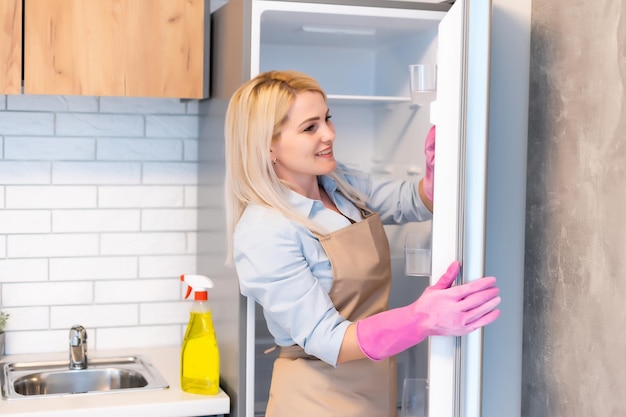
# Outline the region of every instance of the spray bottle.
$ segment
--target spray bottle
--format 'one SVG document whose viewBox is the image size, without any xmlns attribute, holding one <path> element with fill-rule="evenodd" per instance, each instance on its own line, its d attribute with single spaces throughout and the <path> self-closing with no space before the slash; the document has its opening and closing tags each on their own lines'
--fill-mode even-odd
<svg viewBox="0 0 626 417">
<path fill-rule="evenodd" d="M 219 366 L 220 362 L 218 346 L 212 320 L 212 313 L 208 301 L 208 289 L 213 287 L 213 281 L 206 276 L 185 274 L 180 277 L 181 281 L 185 282 L 188 286 L 185 298 L 189 296 L 192 290 L 194 291 L 194 301 L 190 314 L 190 318 L 183 341 L 181 352 L 181 387 L 183 391 L 196 394 L 213 395 L 219 393 Z"/>
</svg>

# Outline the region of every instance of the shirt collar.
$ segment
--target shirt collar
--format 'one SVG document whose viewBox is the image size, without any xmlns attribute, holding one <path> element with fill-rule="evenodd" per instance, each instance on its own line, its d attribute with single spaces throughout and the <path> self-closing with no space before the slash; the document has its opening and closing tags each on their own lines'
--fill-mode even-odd
<svg viewBox="0 0 626 417">
<path fill-rule="evenodd" d="M 322 176 L 318 176 L 318 180 L 319 185 L 320 183 L 330 197 L 334 200 L 333 196 L 334 194 L 337 190 L 337 184 L 335 180 L 331 177 L 326 175 Z"/>
<path fill-rule="evenodd" d="M 317 212 L 325 208 L 320 200 L 314 200 L 304 196 L 290 189 L 289 194 L 289 201 L 293 208 L 301 214 L 309 218 L 310 218 Z M 336 182 L 329 176 L 324 175 L 322 176 L 318 176 L 318 182 L 325 190 L 330 197 L 334 200 L 333 196 L 337 188 Z"/>
</svg>

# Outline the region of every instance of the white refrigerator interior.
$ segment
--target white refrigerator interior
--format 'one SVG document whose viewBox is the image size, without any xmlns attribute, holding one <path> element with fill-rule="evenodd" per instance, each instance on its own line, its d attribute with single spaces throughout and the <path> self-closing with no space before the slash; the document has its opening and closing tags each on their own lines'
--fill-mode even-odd
<svg viewBox="0 0 626 417">
<path fill-rule="evenodd" d="M 318 80 L 328 95 L 330 109 L 336 128 L 335 154 L 338 160 L 383 177 L 402 178 L 420 178 L 424 168 L 423 142 L 430 127 L 430 104 L 413 105 L 409 96 L 409 64 L 436 64 L 438 27 L 449 6 L 437 6 L 438 10 L 374 7 L 271 1 L 253 1 L 251 15 L 250 78 L 263 71 L 275 69 L 295 69 L 311 75 Z M 247 367 L 248 381 L 256 386 L 247 385 L 247 416 L 262 415 L 266 405 L 271 365 L 275 356 L 262 353 L 274 343 L 266 332 L 260 309 L 248 300 L 248 364 L 257 368 Z M 427 277 L 404 276 L 404 244 L 407 233 L 417 236 L 423 246 L 429 246 L 431 224 L 427 223 L 386 227 L 392 250 L 393 287 L 390 307 L 401 306 L 414 301 L 428 283 Z M 398 407 L 404 378 L 409 377 L 428 378 L 428 344 L 424 343 L 398 356 Z"/>
<path fill-rule="evenodd" d="M 428 278 L 404 275 L 406 236 L 417 237 L 418 244 L 432 249 L 432 273 L 438 278 L 454 258 L 463 261 L 463 271 L 458 281 L 467 281 L 484 275 L 484 231 L 489 81 L 489 51 L 491 0 L 457 0 L 454 5 L 387 0 L 364 0 L 357 5 L 332 4 L 329 0 L 307 1 L 230 0 L 214 13 L 213 24 L 216 32 L 214 50 L 216 67 L 212 70 L 212 97 L 227 100 L 238 86 L 261 72 L 276 69 L 295 69 L 309 74 L 318 80 L 328 95 L 330 109 L 336 128 L 335 154 L 338 160 L 382 177 L 397 178 L 421 178 L 424 167 L 424 140 L 432 123 L 437 125 L 437 171 L 435 189 L 435 216 L 433 222 L 385 227 L 391 246 L 393 281 L 390 308 L 412 303 L 430 283 Z M 480 331 L 464 338 L 435 337 L 398 356 L 398 407 L 403 381 L 406 377 L 429 378 L 430 417 L 480 417 L 482 350 L 482 335 Z M 263 353 L 274 344 L 265 326 L 260 308 L 252 300 L 244 300 L 245 323 L 241 323 L 246 349 L 239 374 L 246 384 L 239 393 L 237 416 L 262 416 L 267 402 L 272 365 L 275 355 Z M 438 65 L 437 100 L 432 104 L 412 104 L 409 95 L 409 68 L 411 64 Z"/>
</svg>

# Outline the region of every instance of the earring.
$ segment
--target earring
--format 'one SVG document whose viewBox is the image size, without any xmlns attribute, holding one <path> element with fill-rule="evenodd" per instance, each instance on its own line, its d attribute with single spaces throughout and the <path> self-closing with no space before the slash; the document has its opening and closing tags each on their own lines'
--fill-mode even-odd
<svg viewBox="0 0 626 417">
<path fill-rule="evenodd" d="M 275 165 L 277 162 L 277 158 L 275 157 L 272 161 L 273 164 Z"/>
</svg>

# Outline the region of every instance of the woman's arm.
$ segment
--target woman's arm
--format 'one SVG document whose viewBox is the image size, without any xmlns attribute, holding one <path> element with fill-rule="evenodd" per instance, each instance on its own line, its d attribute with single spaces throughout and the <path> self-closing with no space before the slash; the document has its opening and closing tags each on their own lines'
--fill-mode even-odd
<svg viewBox="0 0 626 417">
<path fill-rule="evenodd" d="M 501 313 L 497 307 L 500 303 L 499 290 L 493 277 L 482 278 L 462 285 L 452 286 L 460 269 L 459 262 L 453 262 L 437 283 L 427 288 L 421 296 L 410 305 L 382 312 L 353 323 L 346 330 L 338 357 L 338 364 L 367 357 L 373 360 L 381 360 L 399 353 L 419 343 L 429 336 L 435 335 L 456 336 L 463 336 L 494 321 Z"/>
<path fill-rule="evenodd" d="M 332 272 L 328 258 L 315 237 L 302 226 L 285 218 L 273 210 L 258 206 L 251 206 L 246 210 L 239 223 L 234 239 L 234 259 L 242 294 L 253 299 L 262 306 L 268 328 L 278 345 L 284 346 L 298 344 L 307 352 L 334 366 L 339 353 L 346 329 L 351 323 L 338 313 L 328 294 L 332 281 Z M 335 215 L 339 220 L 349 222 L 342 217 Z"/>
<path fill-rule="evenodd" d="M 356 334 L 356 323 L 352 323 L 346 330 L 337 361 L 338 365 L 342 363 L 348 362 L 353 360 L 362 359 L 367 357 L 363 352 L 359 346 Z"/>
</svg>

